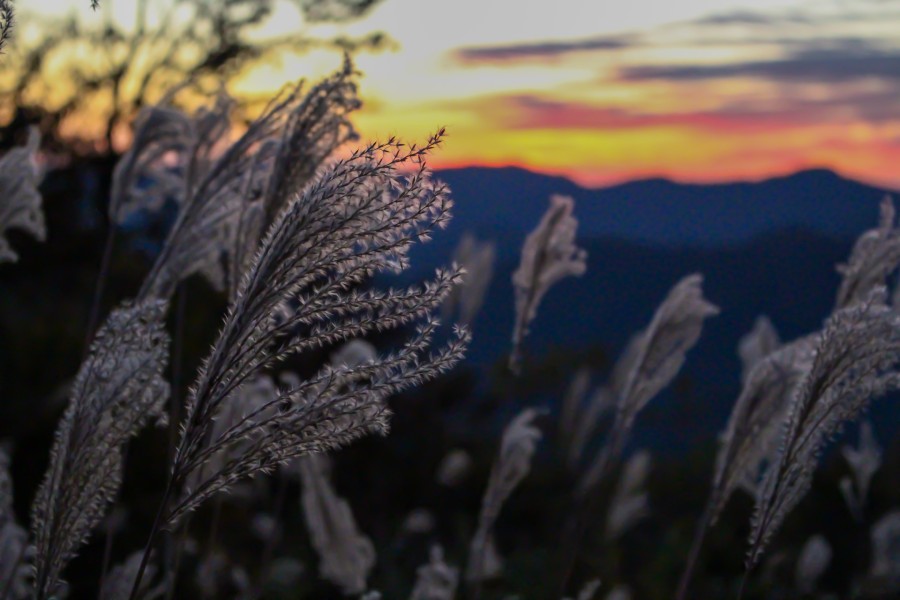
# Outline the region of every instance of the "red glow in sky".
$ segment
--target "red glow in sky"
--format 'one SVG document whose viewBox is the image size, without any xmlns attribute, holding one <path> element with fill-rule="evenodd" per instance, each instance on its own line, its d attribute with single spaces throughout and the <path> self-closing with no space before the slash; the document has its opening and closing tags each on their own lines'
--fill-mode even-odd
<svg viewBox="0 0 900 600">
<path fill-rule="evenodd" d="M 365 106 L 355 120 L 365 139 L 395 135 L 419 140 L 443 125 L 450 134 L 435 166 L 512 165 L 568 176 L 588 186 L 658 175 L 688 181 L 758 179 L 810 167 L 825 167 L 864 181 L 900 188 L 900 44 L 896 34 L 900 21 L 900 0 L 754 0 L 632 0 L 626 4 L 569 0 L 484 1 L 384 0 L 365 18 L 324 32 L 353 35 L 382 30 L 397 42 L 395 49 L 357 57 Z M 293 55 L 245 74 L 235 85 L 236 91 L 259 94 L 302 76 L 319 77 L 337 66 L 341 58 L 332 53 Z M 289 1 L 279 0 L 266 32 L 278 34 L 309 30 Z M 127 21 L 133 2 L 112 2 L 114 12 Z M 73 0 L 49 0 L 62 6 Z"/>
</svg>

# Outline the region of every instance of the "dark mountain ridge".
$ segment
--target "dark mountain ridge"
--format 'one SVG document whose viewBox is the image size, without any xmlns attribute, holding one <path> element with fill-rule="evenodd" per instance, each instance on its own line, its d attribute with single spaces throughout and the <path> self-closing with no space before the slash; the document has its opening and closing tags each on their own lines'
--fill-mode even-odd
<svg viewBox="0 0 900 600">
<path fill-rule="evenodd" d="M 588 251 L 588 269 L 583 277 L 566 279 L 546 295 L 525 345 L 527 354 L 539 361 L 557 352 L 600 347 L 614 360 L 632 334 L 649 322 L 657 305 L 678 279 L 695 271 L 705 275 L 705 295 L 722 309 L 722 314 L 708 322 L 699 344 L 691 353 L 680 378 L 682 392 L 667 392 L 648 411 L 648 435 L 672 448 L 687 448 L 695 432 L 720 430 L 739 391 L 740 365 L 735 351 L 739 338 L 750 330 L 757 315 L 768 314 L 786 341 L 816 330 L 831 311 L 839 281 L 834 265 L 846 259 L 857 236 L 878 223 L 878 205 L 885 192 L 821 169 L 755 183 L 689 185 L 658 179 L 639 181 L 597 190 L 582 188 L 568 180 L 512 168 L 467 168 L 437 173 L 450 186 L 457 205 L 448 231 L 435 235 L 434 242 L 416 248 L 413 258 L 417 278 L 436 266 L 447 263 L 460 236 L 467 230 L 497 245 L 496 271 L 482 310 L 474 326 L 474 341 L 467 363 L 483 367 L 503 361 L 509 348 L 513 316 L 513 292 L 510 280 L 523 240 L 545 211 L 550 193 L 573 195 L 579 224 L 578 243 Z"/>
<path fill-rule="evenodd" d="M 822 169 L 802 171 L 791 175 L 759 181 L 716 184 L 684 184 L 662 179 L 641 180 L 598 189 L 584 188 L 562 177 L 544 175 L 513 167 L 501 168 L 471 167 L 439 171 L 436 176 L 449 184 L 457 201 L 452 229 L 471 230 L 477 234 L 530 230 L 545 210 L 549 195 L 556 193 L 572 196 L 576 202 L 576 213 L 580 221 L 579 236 L 586 238 L 612 237 L 654 244 L 711 246 L 737 243 L 765 233 L 788 228 L 802 229 L 839 238 L 853 237 L 871 224 L 885 190 L 844 178 L 834 172 Z"/>
</svg>

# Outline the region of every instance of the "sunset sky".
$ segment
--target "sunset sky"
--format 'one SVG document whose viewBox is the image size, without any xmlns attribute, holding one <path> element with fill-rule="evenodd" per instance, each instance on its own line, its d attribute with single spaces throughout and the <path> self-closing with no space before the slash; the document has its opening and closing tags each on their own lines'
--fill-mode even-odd
<svg viewBox="0 0 900 600">
<path fill-rule="evenodd" d="M 262 34 L 303 32 L 360 34 L 382 30 L 397 42 L 396 49 L 358 56 L 365 107 L 355 121 L 366 139 L 393 134 L 419 140 L 439 126 L 446 125 L 450 134 L 436 166 L 513 165 L 569 176 L 583 184 L 596 185 L 661 175 L 683 181 L 757 179 L 809 167 L 830 167 L 848 176 L 900 189 L 900 0 L 755 0 L 630 0 L 624 3 L 599 0 L 385 0 L 366 17 L 346 26 L 309 29 L 290 2 L 281 2 Z M 234 89 L 258 93 L 304 75 L 319 76 L 336 67 L 340 59 L 333 52 L 285 58 L 246 74 Z M 48 0 L 46 10 L 85 10 L 89 0 Z M 122 19 L 133 2 L 107 0 Z"/>
</svg>

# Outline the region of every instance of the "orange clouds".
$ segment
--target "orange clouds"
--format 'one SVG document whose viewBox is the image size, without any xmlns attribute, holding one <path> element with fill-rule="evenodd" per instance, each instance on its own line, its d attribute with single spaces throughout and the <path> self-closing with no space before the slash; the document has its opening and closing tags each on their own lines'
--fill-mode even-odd
<svg viewBox="0 0 900 600">
<path fill-rule="evenodd" d="M 867 0 L 850 5 L 826 2 L 815 4 L 776 3 L 750 11 L 710 12 L 706 16 L 627 30 L 605 30 L 593 35 L 574 35 L 463 44 L 447 49 L 429 77 L 446 77 L 447 95 L 420 99 L 394 109 L 389 101 L 363 119 L 363 131 L 395 123 L 399 133 L 410 131 L 421 137 L 425 123 L 447 125 L 451 134 L 443 153 L 436 159 L 444 165 L 512 165 L 569 176 L 584 184 L 601 184 L 657 175 L 694 182 L 763 178 L 804 168 L 826 167 L 869 182 L 900 187 L 900 111 L 895 100 L 900 94 L 900 48 L 891 33 L 900 23 L 900 10 Z"/>
<path fill-rule="evenodd" d="M 869 182 L 900 188 L 900 173 L 894 165 L 900 164 L 900 124 L 892 125 L 890 121 L 875 125 L 853 114 L 844 115 L 826 102 L 817 108 L 784 106 L 777 110 L 751 110 L 740 103 L 724 104 L 717 109 L 691 112 L 690 107 L 673 106 L 669 111 L 652 112 L 588 102 L 550 99 L 534 95 L 520 94 L 508 96 L 492 96 L 453 103 L 443 115 L 459 117 L 441 121 L 449 126 L 450 135 L 443 151 L 436 158 L 437 166 L 462 166 L 466 165 L 515 166 L 564 175 L 586 185 L 601 185 L 639 178 L 663 176 L 679 180 L 705 182 L 764 178 L 805 168 L 826 167 Z M 424 117 L 440 118 L 442 112 L 438 108 L 408 119 Z M 390 110 L 386 112 L 378 117 L 390 120 Z M 418 138 L 428 129 L 423 125 Z"/>
<path fill-rule="evenodd" d="M 450 131 L 443 150 L 435 156 L 436 166 L 511 165 L 568 176 L 590 186 L 658 175 L 689 181 L 758 179 L 803 168 L 826 167 L 869 182 L 900 188 L 900 47 L 895 34 L 900 22 L 900 3 L 873 0 L 802 2 L 798 0 L 759 0 L 750 11 L 739 0 L 700 0 L 689 3 L 631 0 L 625 5 L 567 0 L 524 0 L 516 5 L 469 0 L 447 3 L 425 3 L 420 0 L 383 0 L 368 18 L 334 30 L 335 35 L 359 36 L 382 30 L 398 41 L 399 50 L 358 56 L 364 107 L 354 119 L 364 139 L 395 135 L 419 141 L 443 125 Z M 317 51 L 263 66 L 243 76 L 235 91 L 258 98 L 298 75 L 323 76 L 339 62 L 337 55 Z M 273 25 L 280 34 L 297 23 L 280 14 Z"/>
</svg>

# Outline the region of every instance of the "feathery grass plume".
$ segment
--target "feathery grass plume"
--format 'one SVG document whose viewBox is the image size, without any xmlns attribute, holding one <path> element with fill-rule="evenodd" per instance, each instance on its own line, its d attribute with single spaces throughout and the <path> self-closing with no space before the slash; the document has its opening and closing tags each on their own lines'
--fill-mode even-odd
<svg viewBox="0 0 900 600">
<path fill-rule="evenodd" d="M 802 549 L 798 558 L 795 573 L 795 584 L 799 593 L 803 595 L 812 594 L 817 589 L 819 580 L 828 568 L 832 558 L 832 548 L 823 535 L 814 535 L 807 540 Z"/>
<path fill-rule="evenodd" d="M 578 221 L 573 215 L 574 201 L 570 197 L 553 195 L 548 209 L 535 230 L 528 235 L 522 248 L 520 265 L 512 277 L 515 293 L 516 316 L 512 337 L 512 349 L 509 361 L 510 369 L 516 372 L 520 369 L 522 341 L 529 331 L 529 325 L 536 316 L 538 307 L 543 297 L 552 286 L 567 276 L 581 276 L 586 270 L 586 252 L 574 245 Z"/>
<path fill-rule="evenodd" d="M 336 367 L 344 366 L 352 368 L 377 361 L 378 357 L 377 351 L 372 344 L 364 340 L 358 339 L 354 339 L 346 343 L 331 355 L 330 360 L 332 365 Z"/>
<path fill-rule="evenodd" d="M 264 187 L 259 202 L 246 206 L 232 234 L 232 245 L 228 286 L 234 294 L 240 281 L 240 277 L 249 265 L 258 248 L 262 234 L 272 223 L 278 214 L 298 190 L 302 190 L 312 179 L 319 168 L 342 145 L 359 137 L 349 120 L 349 114 L 361 107 L 355 80 L 357 75 L 349 56 L 345 55 L 342 69 L 314 86 L 306 94 L 303 80 L 287 95 L 280 127 L 281 135 L 271 146 L 270 168 L 266 171 Z"/>
<path fill-rule="evenodd" d="M 16 521 L 13 509 L 13 491 L 12 480 L 9 474 L 9 457 L 6 451 L 0 446 L 0 599 L 18 600 L 29 597 L 30 587 L 31 561 L 33 550 L 29 543 L 27 532 Z"/>
<path fill-rule="evenodd" d="M 649 513 L 649 498 L 644 488 L 651 464 L 651 459 L 649 451 L 643 450 L 632 455 L 626 462 L 610 504 L 606 525 L 606 536 L 608 540 L 614 540 L 618 538 L 639 521 L 645 518 Z"/>
<path fill-rule="evenodd" d="M 536 450 L 537 443 L 541 438 L 541 432 L 532 423 L 539 413 L 534 409 L 524 409 L 507 426 L 504 431 L 498 456 L 492 468 L 487 488 L 482 499 L 478 528 L 471 541 L 468 565 L 466 571 L 466 580 L 472 582 L 480 582 L 484 575 L 485 560 L 492 530 L 504 503 L 530 471 L 532 458 Z"/>
<path fill-rule="evenodd" d="M 482 307 L 485 295 L 491 283 L 496 255 L 495 245 L 491 242 L 480 242 L 471 234 L 467 232 L 461 239 L 455 251 L 453 260 L 464 269 L 465 275 L 463 283 L 455 288 L 443 306 L 442 311 L 444 318 L 449 318 L 458 314 L 458 323 L 469 326 L 474 320 Z"/>
<path fill-rule="evenodd" d="M 178 164 L 183 176 L 182 190 L 177 200 L 182 204 L 195 201 L 194 197 L 215 169 L 218 163 L 231 150 L 239 149 L 238 156 L 243 152 L 252 153 L 262 147 L 262 143 L 270 137 L 272 128 L 269 124 L 270 114 L 273 109 L 271 104 L 255 122 L 257 127 L 248 126 L 249 137 L 246 142 L 238 144 L 244 137 L 240 136 L 236 142 L 232 143 L 232 118 L 238 102 L 223 88 L 218 90 L 212 105 L 198 108 L 194 114 L 190 116 L 190 142 Z M 218 173 L 222 178 L 234 174 Z"/>
<path fill-rule="evenodd" d="M 778 332 L 767 316 L 762 315 L 757 318 L 751 331 L 740 338 L 738 346 L 738 352 L 742 365 L 742 383 L 746 383 L 752 370 L 760 361 L 774 352 L 782 345 Z"/>
<path fill-rule="evenodd" d="M 900 230 L 895 225 L 896 217 L 894 203 L 889 196 L 883 199 L 880 206 L 880 220 L 877 228 L 864 232 L 856 242 L 847 263 L 838 265 L 837 270 L 843 277 L 837 296 L 836 309 L 846 308 L 856 302 L 864 300 L 872 289 L 881 286 L 885 286 L 887 277 L 897 269 L 900 264 Z"/>
<path fill-rule="evenodd" d="M 11 0 L 0 0 L 0 54 L 4 50 L 7 42 L 10 39 L 15 22 L 15 16 L 13 6 Z"/>
<path fill-rule="evenodd" d="M 765 466 L 774 459 L 778 451 L 778 444 L 792 396 L 813 363 L 819 336 L 814 334 L 792 341 L 759 361 L 751 371 L 733 408 L 725 429 L 720 438 L 720 443 L 716 458 L 710 502 L 710 520 L 714 523 L 735 490 L 741 488 L 755 495 Z"/>
<path fill-rule="evenodd" d="M 436 481 L 440 484 L 447 487 L 453 487 L 460 484 L 469 474 L 472 468 L 473 461 L 471 457 L 465 450 L 459 449 L 452 449 L 443 458 L 437 469 L 435 477 Z"/>
<path fill-rule="evenodd" d="M 485 543 L 481 568 L 480 581 L 488 581 L 497 579 L 502 575 L 503 571 L 504 562 L 496 545 L 496 541 L 493 535 L 489 533 Z"/>
<path fill-rule="evenodd" d="M 867 503 L 871 480 L 882 464 L 882 451 L 875 437 L 871 422 L 865 419 L 860 426 L 858 445 L 857 449 L 847 445 L 843 446 L 841 450 L 844 457 L 850 468 L 852 477 L 843 477 L 840 482 L 840 489 L 851 513 L 857 521 L 862 521 L 865 508 Z"/>
<path fill-rule="evenodd" d="M 271 418 L 277 409 L 269 404 L 272 398 L 278 396 L 279 388 L 269 375 L 257 374 L 233 392 L 217 412 L 209 434 L 212 439 L 217 439 L 232 428 L 238 426 L 249 414 L 256 414 L 258 418 Z M 228 463 L 241 455 L 254 442 L 253 438 L 248 438 L 220 448 L 218 452 L 209 454 L 201 467 L 191 472 L 185 484 L 189 488 L 196 488 L 209 478 L 224 468 Z"/>
<path fill-rule="evenodd" d="M 31 589 L 30 578 L 32 570 L 31 559 L 33 555 L 33 547 L 29 545 L 28 535 L 25 530 L 13 520 L 1 520 L 0 525 L 0 598 L 11 600 L 29 598 Z"/>
<path fill-rule="evenodd" d="M 132 589 L 141 561 L 141 552 L 134 552 L 122 563 L 112 568 L 106 577 L 99 595 L 99 600 L 127 600 Z M 137 597 L 141 600 L 152 600 L 163 597 L 166 590 L 166 584 L 161 582 L 154 586 L 150 581 L 156 577 L 156 568 L 151 566 L 147 571 L 147 579 L 141 587 Z"/>
<path fill-rule="evenodd" d="M 142 210 L 155 211 L 161 209 L 168 198 L 182 200 L 183 173 L 173 167 L 173 163 L 177 164 L 196 143 L 193 120 L 177 109 L 162 104 L 143 108 L 135 119 L 132 144 L 117 162 L 113 172 L 108 210 L 110 223 L 121 225 L 132 215 Z"/>
<path fill-rule="evenodd" d="M 69 404 L 56 432 L 49 466 L 33 505 L 32 529 L 36 547 L 35 568 L 35 597 L 42 599 L 57 594 L 63 569 L 102 518 L 121 484 L 122 472 L 122 447 L 149 420 L 163 416 L 163 408 L 170 389 L 163 376 L 167 361 L 169 339 L 164 328 L 165 302 L 151 301 L 131 306 L 126 305 L 113 311 L 97 335 L 72 385 Z"/>
<path fill-rule="evenodd" d="M 12 503 L 13 505 L 13 486 L 12 479 L 9 473 L 10 458 L 8 452 L 4 445 L 0 445 L 0 518 L 4 523 L 8 520 L 13 520 Z"/>
<path fill-rule="evenodd" d="M 354 288 L 377 272 L 404 270 L 408 264 L 407 253 L 414 241 L 427 239 L 432 229 L 447 222 L 451 205 L 446 186 L 433 184 L 424 158 L 440 143 L 441 131 L 421 147 L 392 141 L 371 145 L 334 164 L 280 213 L 264 240 L 227 313 L 223 327 L 190 393 L 170 479 L 147 545 L 153 548 L 160 528 L 170 526 L 211 496 L 243 479 L 272 470 L 299 456 L 329 451 L 370 433 L 387 431 L 389 411 L 385 401 L 391 395 L 431 379 L 453 366 L 461 357 L 469 341 L 469 333 L 460 327 L 444 346 L 429 354 L 437 324 L 430 316 L 460 279 L 459 269 L 439 270 L 433 280 L 401 290 L 358 290 Z M 233 392 L 257 373 L 292 355 L 425 319 L 402 349 L 359 367 L 326 366 L 310 378 L 276 394 L 219 435 L 213 435 L 214 420 Z M 213 456 L 238 443 L 246 447 L 203 482 L 185 488 L 185 482 Z M 415 170 L 402 176 L 398 169 L 410 166 Z"/>
<path fill-rule="evenodd" d="M 343 66 L 340 70 L 313 87 L 304 96 L 302 80 L 292 93 L 298 101 L 287 114 L 282 129 L 282 133 L 263 199 L 266 227 L 270 224 L 295 192 L 309 182 L 326 159 L 343 144 L 359 138 L 349 119 L 349 115 L 361 107 L 355 79 L 358 75 L 349 56 L 345 55 Z"/>
<path fill-rule="evenodd" d="M 454 600 L 459 579 L 459 570 L 447 564 L 444 560 L 443 549 L 439 546 L 433 546 L 430 550 L 429 563 L 420 566 L 417 570 L 417 578 L 409 600 Z"/>
<path fill-rule="evenodd" d="M 811 367 L 818 338 L 816 333 L 798 339 L 784 345 L 757 361 L 747 372 L 740 395 L 735 403 L 724 431 L 720 436 L 711 489 L 706 505 L 697 525 L 694 538 L 676 596 L 680 600 L 685 598 L 707 530 L 717 522 L 719 516 L 734 492 L 740 487 L 755 497 L 764 468 L 776 459 L 779 439 L 793 394 Z M 755 336 L 752 332 L 742 338 L 738 352 L 748 347 L 743 342 Z M 744 368 L 750 367 L 750 360 L 744 358 Z M 758 318 L 754 331 L 760 331 Z"/>
<path fill-rule="evenodd" d="M 180 188 L 176 196 L 180 206 L 177 219 L 139 293 L 138 298 L 170 298 L 178 282 L 195 273 L 200 273 L 215 289 L 224 290 L 226 275 L 224 254 L 230 247 L 229 242 L 244 209 L 256 199 L 250 193 L 266 174 L 265 162 L 277 131 L 283 105 L 274 101 L 259 118 L 248 125 L 246 131 L 232 143 L 228 142 L 235 101 L 223 92 L 219 92 L 212 107 L 201 109 L 190 118 L 189 138 L 184 152 L 179 155 L 176 167 L 170 171 L 180 176 Z M 133 172 L 132 177 L 143 174 Z"/>
<path fill-rule="evenodd" d="M 614 588 L 609 592 L 605 598 L 605 600 L 631 600 L 633 596 L 631 590 L 628 586 L 623 585 L 619 585 Z"/>
<path fill-rule="evenodd" d="M 359 107 L 352 64 L 347 58 L 341 71 L 306 91 L 303 81 L 287 89 L 270 103 L 260 116 L 250 123 L 242 135 L 232 143 L 227 142 L 234 101 L 221 93 L 213 108 L 199 112 L 191 121 L 192 138 L 186 146 L 178 139 L 178 146 L 186 148 L 181 154 L 181 211 L 139 296 L 169 297 L 179 281 L 196 272 L 203 274 L 217 290 L 228 289 L 232 297 L 237 291 L 241 277 L 257 251 L 262 234 L 292 197 L 307 184 L 326 159 L 341 145 L 356 137 L 347 115 Z"/>
<path fill-rule="evenodd" d="M 349 56 L 345 55 L 342 68 L 304 93 L 306 83 L 302 80 L 287 93 L 283 106 L 279 138 L 269 145 L 271 158 L 265 158 L 261 196 L 258 201 L 244 204 L 236 225 L 231 231 L 231 247 L 226 253 L 226 261 L 230 266 L 227 285 L 233 295 L 237 290 L 241 276 L 250 264 L 258 248 L 262 235 L 297 191 L 306 186 L 329 157 L 340 147 L 359 138 L 349 119 L 349 114 L 361 108 L 355 79 L 358 75 Z M 251 189 L 257 185 L 248 179 L 248 185 Z"/>
<path fill-rule="evenodd" d="M 38 129 L 33 126 L 28 129 L 28 137 L 25 145 L 11 149 L 0 159 L 0 262 L 16 262 L 18 257 L 5 236 L 7 230 L 15 228 L 26 232 L 42 242 L 46 235 L 43 213 L 41 209 L 41 198 L 38 188 L 41 175 L 35 159 L 40 143 L 40 135 Z"/>
<path fill-rule="evenodd" d="M 575 373 L 570 382 L 563 398 L 559 421 L 559 434 L 561 439 L 569 441 L 573 438 L 576 429 L 580 411 L 591 384 L 591 370 L 586 367 L 580 367 Z"/>
<path fill-rule="evenodd" d="M 875 289 L 861 302 L 835 312 L 827 321 L 815 349 L 812 366 L 793 396 L 778 458 L 767 470 L 760 488 L 752 521 L 746 565 L 748 572 L 755 566 L 787 515 L 808 492 L 821 450 L 846 422 L 856 418 L 867 406 L 870 400 L 900 387 L 900 317 L 886 305 L 886 289 L 881 287 Z"/>
<path fill-rule="evenodd" d="M 778 444 L 793 395 L 812 365 L 819 337 L 814 333 L 791 342 L 758 361 L 748 374 L 724 431 L 720 436 L 719 447 L 716 456 L 711 490 L 705 507 L 696 528 L 694 538 L 676 596 L 680 600 L 685 598 L 704 539 L 709 528 L 714 525 L 734 492 L 740 488 L 755 496 L 765 467 L 777 459 Z"/>
<path fill-rule="evenodd" d="M 574 600 L 591 600 L 595 597 L 601 586 L 601 579 L 594 579 L 585 583 Z"/>
<path fill-rule="evenodd" d="M 319 566 L 320 576 L 338 586 L 344 595 L 359 595 L 367 589 L 366 580 L 376 561 L 375 549 L 370 539 L 358 531 L 352 511 L 347 501 L 338 496 L 326 475 L 327 459 L 321 456 L 311 455 L 300 459 L 299 466 L 302 482 L 302 502 L 304 516 L 313 546 L 320 559 Z"/>
<path fill-rule="evenodd" d="M 569 445 L 567 462 L 570 469 L 577 470 L 583 459 L 584 451 L 595 432 L 600 419 L 616 407 L 616 396 L 614 390 L 615 384 L 599 386 L 590 396 L 586 406 L 577 416 L 574 434 Z"/>
<path fill-rule="evenodd" d="M 559 420 L 559 436 L 567 455 L 567 461 L 571 467 L 576 462 L 580 456 L 581 447 L 575 447 L 579 444 L 577 439 L 579 430 L 583 428 L 582 424 L 585 418 L 585 412 L 582 406 L 591 384 L 591 371 L 586 367 L 581 367 L 576 372 L 570 382 L 564 395 Z"/>
<path fill-rule="evenodd" d="M 595 488 L 620 458 L 638 413 L 663 389 L 674 379 L 684 363 L 687 353 L 699 339 L 705 319 L 718 314 L 719 309 L 704 299 L 702 291 L 702 275 L 694 274 L 684 278 L 676 284 L 656 311 L 648 328 L 633 337 L 614 369 L 611 386 L 615 397 L 616 414 L 608 438 L 579 483 L 579 494 L 583 495 Z"/>
<path fill-rule="evenodd" d="M 872 527 L 870 533 L 872 549 L 872 561 L 866 577 L 866 588 L 876 594 L 884 594 L 876 597 L 886 597 L 891 594 L 900 592 L 900 510 L 895 509 L 881 517 Z"/>
<path fill-rule="evenodd" d="M 401 529 L 404 533 L 413 535 L 420 534 L 426 534 L 434 530 L 436 524 L 436 520 L 434 516 L 429 510 L 422 508 L 416 508 L 409 512 L 405 518 Z"/>
<path fill-rule="evenodd" d="M 212 453 L 241 440 L 253 439 L 251 450 L 196 488 L 189 491 L 169 516 L 173 520 L 215 491 L 252 472 L 272 468 L 296 456 L 335 448 L 369 431 L 382 431 L 386 426 L 387 410 L 382 398 L 436 375 L 457 361 L 468 336 L 462 330 L 439 354 L 424 356 L 437 323 L 428 320 L 401 351 L 357 368 L 327 366 L 311 379 L 275 396 L 220 435 L 211 435 L 212 421 L 231 393 L 257 372 L 286 356 L 374 331 L 399 326 L 430 314 L 459 279 L 458 271 L 439 271 L 435 280 L 421 287 L 385 292 L 348 290 L 377 271 L 406 267 L 408 246 L 446 220 L 450 202 L 443 187 L 432 186 L 423 165 L 403 183 L 393 174 L 399 165 L 421 156 L 438 143 L 435 137 L 425 149 L 411 148 L 404 154 L 396 142 L 372 146 L 339 163 L 288 207 L 274 226 L 229 313 L 221 333 L 188 401 L 187 425 L 176 457 L 175 482 L 203 465 Z"/>
</svg>

